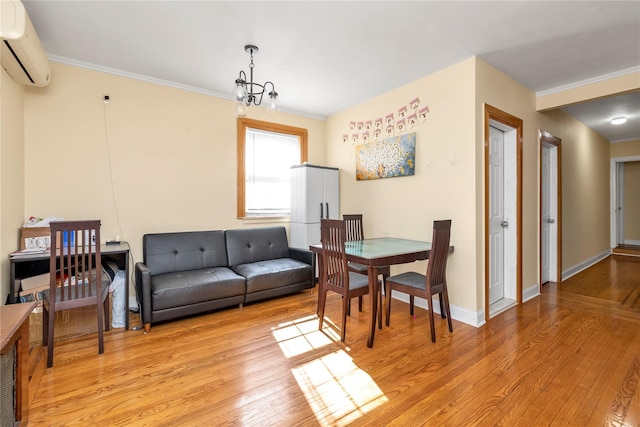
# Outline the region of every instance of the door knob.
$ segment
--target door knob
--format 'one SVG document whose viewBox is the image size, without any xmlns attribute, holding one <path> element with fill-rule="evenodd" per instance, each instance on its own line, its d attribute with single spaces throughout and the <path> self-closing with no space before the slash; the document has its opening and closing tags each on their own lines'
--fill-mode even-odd
<svg viewBox="0 0 640 427">
<path fill-rule="evenodd" d="M 555 223 L 555 220 L 551 218 L 550 218 L 546 220 L 548 221 L 546 222 L 551 223 Z"/>
<path fill-rule="evenodd" d="M 508 227 L 509 224 L 508 221 L 504 220 L 502 221 L 501 221 L 500 225 L 503 227 Z"/>
</svg>

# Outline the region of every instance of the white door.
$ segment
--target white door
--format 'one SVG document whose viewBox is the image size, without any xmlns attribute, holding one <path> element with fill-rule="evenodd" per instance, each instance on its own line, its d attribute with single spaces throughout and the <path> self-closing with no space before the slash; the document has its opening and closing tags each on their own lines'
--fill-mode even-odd
<svg viewBox="0 0 640 427">
<path fill-rule="evenodd" d="M 500 130 L 491 126 L 490 131 L 489 162 L 489 255 L 489 304 L 493 304 L 504 297 L 504 283 L 505 227 L 509 224 L 504 218 L 504 133 Z"/>
<path fill-rule="evenodd" d="M 551 145 L 543 144 L 542 149 L 541 218 L 541 284 L 556 280 L 557 276 L 557 218 L 557 147 Z"/>
<path fill-rule="evenodd" d="M 617 232 L 616 247 L 624 243 L 624 167 L 625 163 L 620 161 L 617 165 L 617 190 L 616 199 L 617 205 L 616 209 L 617 223 Z"/>
<path fill-rule="evenodd" d="M 551 243 L 549 234 L 550 230 L 550 225 L 549 221 L 550 215 L 550 202 L 549 198 L 550 188 L 550 148 L 543 144 L 542 151 L 542 182 L 541 189 L 542 193 L 541 220 L 541 250 L 542 254 L 541 265 L 541 284 L 547 283 L 550 279 L 549 268 L 549 247 Z"/>
<path fill-rule="evenodd" d="M 610 243 L 612 248 L 616 247 L 620 244 L 624 244 L 625 240 L 624 222 L 625 216 L 624 211 L 627 210 L 627 221 L 631 218 L 637 222 L 638 215 L 637 210 L 630 209 L 628 205 L 625 209 L 624 196 L 624 189 L 625 185 L 624 178 L 624 171 L 625 165 L 632 167 L 631 162 L 635 162 L 640 161 L 640 156 L 635 156 L 617 157 L 611 159 L 610 180 L 612 184 L 610 195 L 611 199 L 611 206 Z M 629 189 L 636 192 L 639 185 L 634 181 L 626 183 L 627 191 L 627 195 Z M 627 244 L 636 244 L 633 240 Z M 629 222 L 627 222 L 628 229 Z"/>
</svg>

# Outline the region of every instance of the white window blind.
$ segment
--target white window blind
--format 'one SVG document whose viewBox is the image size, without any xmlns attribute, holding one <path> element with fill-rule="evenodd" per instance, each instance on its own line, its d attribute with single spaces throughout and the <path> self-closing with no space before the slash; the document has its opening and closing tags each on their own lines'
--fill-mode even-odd
<svg viewBox="0 0 640 427">
<path fill-rule="evenodd" d="M 245 207 L 247 216 L 274 216 L 290 214 L 290 167 L 300 163 L 300 144 L 298 136 L 249 128 L 247 128 L 245 142 Z"/>
</svg>

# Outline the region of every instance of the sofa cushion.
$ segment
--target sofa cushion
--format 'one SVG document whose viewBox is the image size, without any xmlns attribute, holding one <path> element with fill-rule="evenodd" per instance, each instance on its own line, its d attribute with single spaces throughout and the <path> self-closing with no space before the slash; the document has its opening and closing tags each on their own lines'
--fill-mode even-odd
<svg viewBox="0 0 640 427">
<path fill-rule="evenodd" d="M 284 227 L 266 227 L 264 228 L 226 230 L 225 235 L 227 248 L 228 262 L 228 266 L 234 266 L 268 260 L 283 258 L 288 258 L 290 255 L 286 231 Z"/>
<path fill-rule="evenodd" d="M 213 300 L 222 299 L 245 294 L 245 279 L 226 267 L 217 267 L 187 271 L 169 273 L 152 276 L 151 281 L 152 306 L 154 311 Z"/>
<path fill-rule="evenodd" d="M 232 267 L 233 271 L 246 278 L 247 286 L 247 294 L 290 285 L 309 282 L 311 278 L 311 266 L 302 262 L 288 258 L 279 258 L 281 259 L 267 260 L 245 264 L 237 265 Z"/>
<path fill-rule="evenodd" d="M 143 235 L 143 254 L 144 262 L 154 275 L 175 272 L 225 266 L 227 265 L 227 258 L 224 231 L 214 231 L 182 232 L 149 234 Z"/>
</svg>

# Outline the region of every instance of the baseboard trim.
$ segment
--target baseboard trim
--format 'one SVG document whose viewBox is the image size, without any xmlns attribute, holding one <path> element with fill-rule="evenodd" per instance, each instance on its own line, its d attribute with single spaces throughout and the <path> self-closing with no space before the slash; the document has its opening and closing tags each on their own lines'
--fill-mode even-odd
<svg viewBox="0 0 640 427">
<path fill-rule="evenodd" d="M 474 312 L 459 307 L 454 305 L 450 304 L 451 314 L 451 318 L 474 327 L 479 327 L 485 325 L 484 311 Z M 409 304 L 409 295 L 399 292 L 393 292 L 393 298 Z M 428 310 L 427 300 L 422 298 L 415 298 L 415 306 Z M 437 296 L 434 299 L 434 313 L 440 314 L 440 308 Z"/>
<path fill-rule="evenodd" d="M 607 257 L 611 254 L 611 249 L 608 249 L 588 259 L 581 263 L 571 267 L 562 272 L 562 279 L 563 281 L 584 270 L 588 268 Z"/>
<path fill-rule="evenodd" d="M 482 310 L 475 312 L 450 304 L 451 314 L 453 319 L 477 328 L 481 327 L 486 323 L 484 310 Z M 540 286 L 535 284 L 523 290 L 523 302 L 527 301 L 540 296 Z M 393 298 L 408 304 L 409 302 L 409 295 L 399 292 L 393 292 Z M 428 310 L 428 305 L 426 300 L 422 298 L 415 298 L 415 306 Z M 437 297 L 434 297 L 434 313 L 440 314 L 440 307 Z"/>
<path fill-rule="evenodd" d="M 533 284 L 535 285 L 529 287 L 525 289 L 523 289 L 522 301 L 525 302 L 534 298 L 540 296 L 540 288 L 539 284 Z"/>
</svg>

